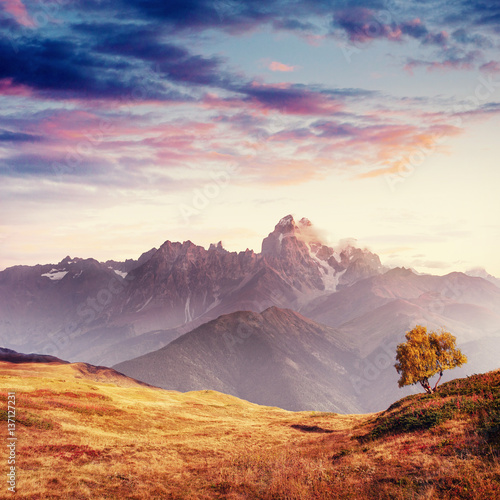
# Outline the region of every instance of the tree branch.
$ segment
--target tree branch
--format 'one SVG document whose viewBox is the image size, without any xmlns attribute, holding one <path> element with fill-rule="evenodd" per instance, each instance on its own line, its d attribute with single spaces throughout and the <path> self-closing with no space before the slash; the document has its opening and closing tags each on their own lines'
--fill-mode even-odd
<svg viewBox="0 0 500 500">
<path fill-rule="evenodd" d="M 438 384 L 442 377 L 443 373 L 444 372 L 440 371 L 440 376 L 436 383 L 434 387 L 433 391 L 434 393 L 437 389 Z"/>
</svg>

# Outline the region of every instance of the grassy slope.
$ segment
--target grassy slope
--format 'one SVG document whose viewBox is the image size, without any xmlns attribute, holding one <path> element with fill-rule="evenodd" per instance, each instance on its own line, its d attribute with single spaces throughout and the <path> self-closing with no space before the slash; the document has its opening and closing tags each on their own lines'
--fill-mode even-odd
<svg viewBox="0 0 500 500">
<path fill-rule="evenodd" d="M 16 499 L 99 499 L 104 498 L 137 499 L 168 498 L 287 499 L 373 498 L 380 499 L 495 499 L 500 491 L 499 438 L 500 412 L 500 371 L 444 383 L 439 394 L 410 396 L 398 402 L 385 412 L 365 415 L 341 415 L 309 412 L 295 413 L 256 405 L 212 391 L 193 392 L 184 394 L 144 387 L 122 387 L 110 382 L 84 379 L 73 365 L 15 365 L 0 362 L 1 411 L 6 409 L 6 390 L 15 390 L 17 394 L 17 420 L 18 491 Z M 0 486 L 0 498 L 10 498 L 5 486 Z M 2 435 L 6 437 L 6 425 L 2 420 Z"/>
</svg>

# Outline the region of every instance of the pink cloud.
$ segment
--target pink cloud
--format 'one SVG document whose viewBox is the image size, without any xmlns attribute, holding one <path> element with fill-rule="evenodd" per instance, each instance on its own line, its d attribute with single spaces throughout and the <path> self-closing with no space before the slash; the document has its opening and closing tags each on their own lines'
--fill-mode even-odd
<svg viewBox="0 0 500 500">
<path fill-rule="evenodd" d="M 500 73 L 500 62 L 496 61 L 491 61 L 489 62 L 484 64 L 479 68 L 482 72 L 494 74 L 496 73 Z"/>
<path fill-rule="evenodd" d="M 292 72 L 296 70 L 298 66 L 292 66 L 281 63 L 280 62 L 272 61 L 268 66 L 271 71 L 286 72 Z"/>
<path fill-rule="evenodd" d="M 462 56 L 456 57 L 450 57 L 441 61 L 430 61 L 410 59 L 404 67 L 404 70 L 413 75 L 413 69 L 420 67 L 425 67 L 428 72 L 439 70 L 443 71 L 456 70 L 470 70 L 474 69 L 476 61 L 481 57 L 480 51 L 470 51 Z"/>
<path fill-rule="evenodd" d="M 273 110 L 278 110 L 281 114 L 311 116 L 309 115 L 328 116 L 337 113 L 343 109 L 345 105 L 341 101 L 323 93 L 304 89 L 297 89 L 287 83 L 265 84 L 261 84 L 257 82 L 253 82 L 252 89 L 248 91 L 248 96 L 245 100 L 249 107 L 260 113 L 266 113 Z"/>
<path fill-rule="evenodd" d="M 436 152 L 442 152 L 442 148 L 441 143 L 443 138 L 460 134 L 462 130 L 456 127 L 448 125 L 432 126 L 427 130 L 422 131 L 416 134 L 412 134 L 405 138 L 398 133 L 394 134 L 394 139 L 401 138 L 394 142 L 385 140 L 381 145 L 376 156 L 376 163 L 384 165 L 383 167 L 370 170 L 355 177 L 359 179 L 374 178 L 389 174 L 402 175 L 411 168 L 415 168 L 415 165 L 419 165 Z M 410 132 L 411 126 L 406 131 Z"/>
<path fill-rule="evenodd" d="M 0 95 L 7 96 L 11 96 L 30 97 L 32 94 L 32 90 L 28 87 L 23 85 L 19 85 L 13 84 L 13 79 L 11 78 L 0 79 Z"/>
<path fill-rule="evenodd" d="M 7 12 L 13 16 L 19 24 L 29 27 L 34 27 L 35 25 L 34 21 L 30 18 L 28 14 L 25 6 L 21 0 L 1 0 L 1 4 L 5 12 Z"/>
<path fill-rule="evenodd" d="M 156 150 L 177 148 L 181 149 L 190 147 L 194 142 L 212 138 L 215 134 L 216 125 L 212 123 L 189 121 L 170 123 L 151 124 L 138 117 L 131 117 L 126 121 L 117 116 L 104 119 L 96 114 L 80 110 L 75 110 L 68 112 L 58 112 L 40 122 L 36 130 L 49 138 L 53 144 L 65 145 L 63 147 L 76 147 L 87 148 L 104 150 L 123 149 L 150 152 Z"/>
<path fill-rule="evenodd" d="M 242 99 L 238 98 L 224 98 L 214 93 L 206 93 L 201 102 L 201 106 L 206 109 L 210 109 L 222 111 L 223 110 L 232 110 L 243 107 L 244 103 Z"/>
<path fill-rule="evenodd" d="M 104 117 L 100 114 L 81 110 L 59 110 L 41 119 L 31 131 L 44 137 L 45 141 L 38 146 L 40 154 L 62 158 L 63 165 L 66 158 L 83 165 L 85 160 L 98 154 L 104 158 L 129 165 L 135 162 L 146 165 L 171 165 L 205 164 L 209 162 L 227 162 L 225 156 L 217 153 L 217 149 L 227 149 L 226 144 L 217 147 L 216 142 L 220 137 L 218 130 L 219 124 L 192 120 L 180 120 L 169 123 L 157 123 L 149 121 L 147 117 L 130 115 L 126 121 L 119 115 Z"/>
<path fill-rule="evenodd" d="M 240 98 L 223 98 L 215 94 L 205 94 L 202 103 L 203 108 L 222 110 L 232 110 L 239 108 L 252 115 L 266 116 L 269 112 L 278 111 L 284 115 L 309 115 L 328 116 L 343 110 L 345 106 L 343 102 L 336 98 L 323 93 L 304 89 L 295 89 L 291 84 L 284 82 L 268 84 L 253 81 L 248 88 L 246 97 Z"/>
</svg>

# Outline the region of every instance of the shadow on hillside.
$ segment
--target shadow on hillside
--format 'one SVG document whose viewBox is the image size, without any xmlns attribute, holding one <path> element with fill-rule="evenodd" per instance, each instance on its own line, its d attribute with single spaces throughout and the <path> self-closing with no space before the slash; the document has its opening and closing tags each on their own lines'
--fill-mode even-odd
<svg viewBox="0 0 500 500">
<path fill-rule="evenodd" d="M 319 433 L 332 433 L 335 431 L 331 430 L 325 429 L 318 426 L 312 426 L 300 424 L 294 424 L 290 427 L 304 432 Z"/>
</svg>

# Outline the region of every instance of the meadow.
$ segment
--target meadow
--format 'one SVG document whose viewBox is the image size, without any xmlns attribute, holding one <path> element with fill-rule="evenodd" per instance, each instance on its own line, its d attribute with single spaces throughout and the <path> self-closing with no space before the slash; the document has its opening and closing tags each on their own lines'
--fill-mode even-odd
<svg viewBox="0 0 500 500">
<path fill-rule="evenodd" d="M 94 377 L 71 364 L 15 364 L 0 362 L 0 415 L 2 436 L 7 436 L 7 392 L 16 392 L 16 435 L 17 499 L 367 499 L 492 499 L 500 497 L 500 370 L 444 383 L 436 395 L 418 394 L 397 401 L 384 412 L 360 415 L 308 412 L 293 412 L 257 405 L 213 391 L 179 393 Z M 13 498 L 5 482 L 0 488 L 0 498 Z M 7 448 L 2 446 L 2 470 L 7 467 Z"/>
</svg>

